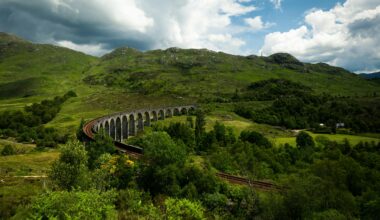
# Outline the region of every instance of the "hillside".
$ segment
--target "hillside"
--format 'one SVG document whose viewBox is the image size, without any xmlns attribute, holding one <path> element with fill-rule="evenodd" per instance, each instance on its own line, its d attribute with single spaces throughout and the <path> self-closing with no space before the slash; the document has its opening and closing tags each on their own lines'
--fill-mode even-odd
<svg viewBox="0 0 380 220">
<path fill-rule="evenodd" d="M 93 62 L 96 61 L 96 58 L 69 49 L 51 45 L 39 44 L 35 44 L 31 43 L 9 34 L 1 33 L 0 36 L 0 100 L 19 98 L 25 98 L 35 96 L 44 96 L 46 97 L 61 94 L 76 87 L 81 80 L 83 71 Z"/>
<path fill-rule="evenodd" d="M 238 90 L 244 90 L 250 83 L 271 78 L 283 78 L 303 84 L 320 93 L 324 92 L 337 95 L 351 95 L 366 96 L 379 90 L 378 84 L 365 80 L 341 68 L 333 67 L 326 64 L 310 64 L 302 63 L 289 54 L 276 54 L 268 57 L 248 56 L 238 56 L 202 49 L 187 49 L 171 48 L 164 50 L 155 50 L 143 52 L 130 48 L 120 48 L 100 58 L 94 57 L 65 48 L 51 45 L 31 43 L 10 34 L 0 33 L 0 111 L 23 108 L 25 105 L 58 95 L 62 95 L 69 90 L 74 90 L 79 96 L 65 103 L 58 115 L 49 125 L 67 129 L 74 129 L 82 118 L 88 119 L 112 112 L 147 107 L 193 103 L 232 95 Z"/>
<path fill-rule="evenodd" d="M 365 73 L 359 74 L 360 76 L 366 79 L 373 79 L 380 78 L 380 72 L 376 72 L 372 73 Z"/>
<path fill-rule="evenodd" d="M 243 88 L 252 82 L 272 78 L 283 78 L 301 83 L 314 89 L 318 92 L 323 92 L 341 95 L 365 95 L 377 90 L 377 86 L 341 68 L 333 67 L 326 64 L 305 64 L 288 54 L 277 54 L 267 57 L 250 56 L 244 57 L 206 50 L 170 48 L 165 50 L 156 50 L 144 52 L 129 48 L 119 48 L 101 58 L 99 64 L 89 69 L 89 76 L 84 79 L 89 84 L 124 88 L 131 92 L 137 92 L 141 94 L 174 94 L 180 96 L 188 95 L 199 98 L 209 95 L 232 93 L 237 89 Z"/>
</svg>

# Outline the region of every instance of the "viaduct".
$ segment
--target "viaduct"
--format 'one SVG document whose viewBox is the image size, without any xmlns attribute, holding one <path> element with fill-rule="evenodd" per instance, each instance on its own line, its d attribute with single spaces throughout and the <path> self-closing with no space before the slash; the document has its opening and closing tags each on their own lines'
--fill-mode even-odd
<svg viewBox="0 0 380 220">
<path fill-rule="evenodd" d="M 189 114 L 195 111 L 196 105 L 186 105 L 188 106 L 167 107 L 152 109 L 144 109 L 127 112 L 122 112 L 116 113 L 99 118 L 93 121 L 92 126 L 92 130 L 96 132 L 102 129 L 107 134 L 111 137 L 114 141 L 121 142 L 126 139 L 130 136 L 136 135 L 139 131 L 143 131 L 145 126 L 150 126 L 151 122 L 153 122 L 174 116 L 185 115 Z"/>
<path fill-rule="evenodd" d="M 167 107 L 152 109 L 144 109 L 126 112 L 115 113 L 113 114 L 94 119 L 86 123 L 83 127 L 83 131 L 89 140 L 94 140 L 94 132 L 97 132 L 102 129 L 110 136 L 111 136 L 114 141 L 115 146 L 121 151 L 128 154 L 133 157 L 138 158 L 143 155 L 143 149 L 139 147 L 123 143 L 123 140 L 128 139 L 129 136 L 133 136 L 137 134 L 137 132 L 144 130 L 144 126 L 150 126 L 151 122 L 152 122 L 174 116 L 191 114 L 196 109 L 196 105 L 186 105 L 188 106 Z M 254 187 L 258 189 L 280 191 L 286 190 L 286 188 L 270 183 L 262 181 L 256 181 L 245 178 L 218 172 L 217 176 L 232 183 Z"/>
</svg>

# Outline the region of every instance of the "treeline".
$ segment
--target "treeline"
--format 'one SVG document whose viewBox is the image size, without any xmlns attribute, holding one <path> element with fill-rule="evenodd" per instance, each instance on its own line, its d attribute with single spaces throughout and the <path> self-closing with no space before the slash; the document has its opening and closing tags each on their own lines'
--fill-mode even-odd
<svg viewBox="0 0 380 220">
<path fill-rule="evenodd" d="M 285 80 L 277 80 L 267 80 L 253 83 L 247 88 L 252 89 L 252 93 L 245 93 L 244 95 L 238 96 L 237 101 L 245 100 L 256 100 L 260 101 L 269 100 L 273 100 L 272 106 L 259 110 L 254 110 L 246 106 L 237 102 L 235 107 L 234 112 L 241 116 L 254 120 L 256 122 L 279 126 L 283 126 L 291 129 L 310 128 L 317 132 L 336 133 L 337 124 L 344 125 L 343 127 L 351 129 L 354 132 L 380 132 L 380 99 L 364 100 L 356 99 L 348 97 L 333 97 L 325 94 L 319 95 L 314 94 L 310 88 Z"/>
<path fill-rule="evenodd" d="M 25 106 L 23 111 L 20 110 L 16 111 L 5 111 L 0 114 L 0 136 L 5 137 L 15 137 L 20 142 L 25 142 L 36 143 L 38 147 L 56 147 L 58 143 L 63 143 L 67 141 L 67 135 L 60 134 L 53 128 L 45 128 L 43 125 L 53 120 L 61 108 L 61 105 L 68 99 L 76 96 L 75 92 L 69 91 L 63 96 L 58 96 L 51 100 L 44 100 L 39 103 L 35 103 L 29 106 Z"/>
</svg>

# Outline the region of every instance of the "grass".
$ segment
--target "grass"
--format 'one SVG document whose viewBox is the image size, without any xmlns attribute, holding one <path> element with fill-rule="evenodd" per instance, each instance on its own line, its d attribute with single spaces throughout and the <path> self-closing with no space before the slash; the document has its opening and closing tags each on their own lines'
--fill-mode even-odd
<svg viewBox="0 0 380 220">
<path fill-rule="evenodd" d="M 14 215 L 18 206 L 28 204 L 33 197 L 43 192 L 46 184 L 46 178 L 25 178 L 20 176 L 46 176 L 50 169 L 51 163 L 59 157 L 59 151 L 55 149 L 44 152 L 33 151 L 34 146 L 27 144 L 16 143 L 11 140 L 0 140 L 0 145 L 6 144 L 10 143 L 17 148 L 22 149 L 20 148 L 28 149 L 28 153 L 8 156 L 0 156 L 0 179 L 2 180 L 0 183 L 0 213 L 3 218 L 9 218 Z"/>
<path fill-rule="evenodd" d="M 336 134 L 316 134 L 309 132 L 308 132 L 314 139 L 314 140 L 319 136 L 324 137 L 330 140 L 331 141 L 335 141 L 339 143 L 343 143 L 343 142 L 346 138 L 350 143 L 351 145 L 355 145 L 359 143 L 360 142 L 372 142 L 378 143 L 380 142 L 380 138 L 369 137 L 360 135 L 356 135 Z M 277 146 L 281 146 L 287 143 L 293 146 L 296 146 L 296 137 L 277 137 L 270 140 Z"/>
<path fill-rule="evenodd" d="M 44 152 L 32 152 L 27 154 L 23 154 L 6 156 L 1 156 L 0 167 L 0 177 L 15 176 L 32 176 L 36 175 L 38 176 L 43 175 L 47 175 L 50 168 L 51 163 L 59 157 L 59 151 L 54 149 L 55 150 L 51 150 Z"/>
<path fill-rule="evenodd" d="M 7 138 L 9 139 L 0 139 L 0 152 L 3 150 L 4 146 L 9 145 L 11 145 L 14 149 L 17 155 L 18 154 L 24 154 L 32 152 L 35 148 L 35 144 L 25 144 L 16 142 L 16 140 L 12 138 Z"/>
<path fill-rule="evenodd" d="M 293 146 L 296 146 L 296 133 L 290 130 L 287 130 L 280 127 L 277 127 L 264 124 L 259 124 L 243 118 L 231 112 L 222 111 L 218 111 L 210 112 L 206 117 L 206 131 L 212 130 L 214 125 L 217 120 L 222 123 L 226 126 L 232 128 L 236 136 L 239 136 L 240 132 L 244 130 L 252 130 L 261 133 L 267 137 L 274 145 L 279 147 L 287 143 Z M 372 142 L 379 143 L 380 139 L 379 134 L 375 134 L 371 133 L 354 135 L 338 134 L 316 134 L 308 132 L 314 139 L 319 136 L 327 138 L 332 141 L 337 141 L 335 142 L 342 143 L 346 138 L 352 145 L 356 145 L 360 142 Z M 171 123 L 179 122 L 184 123 L 186 122 L 187 116 L 175 116 L 177 117 L 167 118 L 162 121 L 154 122 L 161 126 L 167 126 Z M 151 128 L 146 128 L 144 132 L 151 132 Z M 195 121 L 195 117 L 193 115 L 193 121 Z"/>
<path fill-rule="evenodd" d="M 46 179 L 28 178 L 2 178 L 3 181 L 0 186 L 0 211 L 2 218 L 7 219 L 16 214 L 17 207 L 21 205 L 25 205 L 29 204 L 33 197 L 38 195 L 44 192 L 44 187 L 46 183 Z M 24 209 L 23 206 L 19 208 Z"/>
</svg>

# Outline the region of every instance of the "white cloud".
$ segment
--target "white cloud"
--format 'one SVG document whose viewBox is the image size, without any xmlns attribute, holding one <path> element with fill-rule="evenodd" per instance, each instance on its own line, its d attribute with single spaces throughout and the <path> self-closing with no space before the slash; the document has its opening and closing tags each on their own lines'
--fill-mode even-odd
<svg viewBox="0 0 380 220">
<path fill-rule="evenodd" d="M 264 54 L 268 55 L 278 52 L 287 52 L 292 54 L 304 61 L 311 62 L 326 62 L 330 64 L 344 67 L 354 71 L 370 71 L 380 68 L 380 33 L 380 2 L 376 0 L 348 0 L 343 4 L 339 4 L 327 11 L 314 9 L 308 12 L 305 17 L 305 24 L 297 28 L 284 32 L 276 32 L 266 35 L 264 44 L 261 50 Z"/>
<path fill-rule="evenodd" d="M 264 23 L 261 18 L 261 16 L 257 16 L 253 18 L 248 18 L 244 19 L 245 23 L 248 24 L 252 31 L 256 31 L 271 27 L 272 26 L 275 24 L 271 23 Z"/>
<path fill-rule="evenodd" d="M 63 47 L 69 48 L 73 50 L 84 52 L 84 53 L 93 55 L 98 56 L 99 56 L 108 52 L 110 51 L 102 48 L 104 47 L 100 44 L 91 45 L 89 44 L 76 44 L 70 41 L 69 41 L 63 40 L 65 41 L 59 41 L 54 43 L 56 44 Z"/>
<path fill-rule="evenodd" d="M 270 2 L 274 5 L 275 9 L 281 9 L 282 1 L 283 0 L 270 0 Z"/>
<path fill-rule="evenodd" d="M 90 50 L 92 54 L 99 54 L 109 49 L 126 45 L 142 49 L 148 49 L 165 48 L 174 46 L 188 48 L 208 48 L 238 54 L 241 50 L 240 46 L 244 45 L 244 41 L 230 32 L 232 25 L 232 17 L 241 16 L 257 9 L 245 0 L 185 0 L 181 1 L 163 0 L 159 1 L 153 0 L 140 1 L 136 0 L 49 0 L 30 1 L 18 0 L 0 0 L 0 18 L 6 18 L 0 20 L 0 29 L 22 35 L 39 42 L 59 42 L 85 52 Z M 218 44 L 212 36 L 224 36 L 229 39 L 222 44 Z"/>
</svg>

